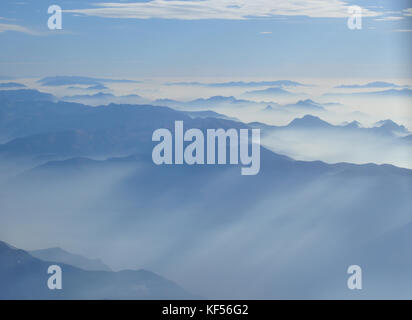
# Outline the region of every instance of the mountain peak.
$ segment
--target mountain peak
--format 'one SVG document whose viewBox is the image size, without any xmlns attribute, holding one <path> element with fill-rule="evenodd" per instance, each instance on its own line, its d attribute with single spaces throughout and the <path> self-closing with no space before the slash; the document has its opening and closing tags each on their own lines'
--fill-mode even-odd
<svg viewBox="0 0 412 320">
<path fill-rule="evenodd" d="M 68 264 L 75 266 L 84 270 L 93 270 L 110 271 L 110 268 L 106 265 L 99 259 L 91 259 L 84 257 L 80 255 L 71 253 L 59 247 L 51 247 L 53 248 L 44 249 L 29 251 L 30 255 L 44 261 L 53 261 Z"/>
<path fill-rule="evenodd" d="M 311 115 L 308 114 L 301 118 L 297 118 L 292 121 L 288 126 L 293 127 L 315 127 L 313 128 L 320 127 L 327 127 L 331 126 L 329 123 L 323 120 L 318 117 Z"/>
<path fill-rule="evenodd" d="M 397 123 L 389 119 L 385 120 L 383 120 L 376 122 L 374 127 L 388 130 L 401 133 L 408 133 L 408 131 L 405 126 L 397 124 Z"/>
<path fill-rule="evenodd" d="M 344 124 L 345 127 L 348 128 L 361 128 L 362 126 L 359 121 L 354 120 L 354 121 Z"/>
</svg>

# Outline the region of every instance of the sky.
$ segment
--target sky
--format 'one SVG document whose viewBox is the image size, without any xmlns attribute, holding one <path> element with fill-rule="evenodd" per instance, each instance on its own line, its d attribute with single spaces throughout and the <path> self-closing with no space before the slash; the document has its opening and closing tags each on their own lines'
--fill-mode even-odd
<svg viewBox="0 0 412 320">
<path fill-rule="evenodd" d="M 261 0 L 192 0 L 176 1 L 160 0 L 103 2 L 99 1 L 52 1 L 48 0 L 22 1 L 2 0 L 0 4 L 0 79 L 59 75 L 74 75 L 137 78 L 169 77 L 250 78 L 340 78 L 403 79 L 412 77 L 412 65 L 410 57 L 412 29 L 412 1 L 365 1 L 315 0 L 311 1 Z M 55 3 L 63 9 L 63 30 L 49 30 L 46 25 L 50 15 L 46 10 Z M 350 30 L 347 25 L 349 8 L 353 4 L 363 8 L 362 30 Z"/>
</svg>

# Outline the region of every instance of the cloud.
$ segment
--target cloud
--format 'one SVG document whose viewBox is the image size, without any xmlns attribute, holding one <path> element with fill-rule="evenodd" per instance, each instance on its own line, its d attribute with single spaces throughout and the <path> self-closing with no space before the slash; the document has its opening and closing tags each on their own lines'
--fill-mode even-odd
<svg viewBox="0 0 412 320">
<path fill-rule="evenodd" d="M 272 32 L 270 31 L 263 31 L 259 33 L 264 35 L 268 34 L 272 34 Z"/>
<path fill-rule="evenodd" d="M 39 35 L 41 34 L 35 31 L 34 31 L 22 26 L 11 24 L 6 24 L 0 23 L 0 33 L 11 31 L 15 32 L 19 32 L 32 35 Z"/>
<path fill-rule="evenodd" d="M 373 19 L 376 21 L 396 21 L 404 19 L 404 17 L 400 16 L 387 16 L 385 17 Z"/>
<path fill-rule="evenodd" d="M 148 19 L 154 18 L 163 19 L 196 20 L 209 19 L 245 20 L 252 18 L 265 18 L 277 16 L 304 16 L 314 18 L 347 18 L 349 5 L 340 0 L 314 0 L 310 1 L 294 0 L 196 0 L 152 0 L 147 2 L 123 3 L 98 3 L 93 8 L 66 10 L 64 12 L 109 18 Z M 382 13 L 363 8 L 362 13 L 364 17 L 371 17 L 380 16 Z"/>
</svg>

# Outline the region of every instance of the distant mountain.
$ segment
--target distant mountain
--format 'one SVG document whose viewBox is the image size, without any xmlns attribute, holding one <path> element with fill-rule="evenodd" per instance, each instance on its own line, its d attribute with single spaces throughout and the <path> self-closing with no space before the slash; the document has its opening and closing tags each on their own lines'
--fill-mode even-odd
<svg viewBox="0 0 412 320">
<path fill-rule="evenodd" d="M 378 81 L 375 82 L 371 82 L 366 84 L 361 85 L 357 84 L 347 85 L 341 85 L 334 87 L 337 88 L 349 89 L 364 88 L 401 88 L 406 86 L 401 86 L 393 83 Z"/>
<path fill-rule="evenodd" d="M 181 110 L 185 110 L 189 109 L 193 110 L 200 109 L 210 109 L 224 107 L 237 107 L 235 108 L 250 106 L 255 106 L 260 104 L 256 102 L 242 99 L 238 99 L 233 96 L 213 96 L 208 98 L 201 98 L 190 101 L 178 101 L 170 99 L 159 99 L 152 102 L 153 105 L 172 107 Z"/>
<path fill-rule="evenodd" d="M 23 84 L 18 83 L 14 82 L 9 82 L 5 83 L 0 83 L 0 88 L 24 88 L 27 87 Z"/>
<path fill-rule="evenodd" d="M 214 96 L 206 99 L 200 98 L 202 99 L 197 99 L 189 102 L 189 105 L 196 105 L 198 106 L 214 104 L 230 104 L 247 102 L 249 101 L 243 100 L 239 100 L 232 96 L 228 97 L 222 96 Z"/>
<path fill-rule="evenodd" d="M 281 104 L 275 103 L 271 103 L 263 108 L 260 112 L 266 112 L 274 114 L 280 112 L 285 113 L 306 113 L 308 112 L 321 113 L 327 110 L 325 107 L 341 105 L 338 103 L 330 102 L 322 103 L 316 102 L 310 99 L 306 99 L 304 100 L 299 100 L 295 103 Z"/>
<path fill-rule="evenodd" d="M 278 80 L 274 81 L 255 81 L 249 82 L 241 81 L 231 82 L 211 83 L 189 82 L 178 82 L 166 83 L 169 85 L 192 86 L 216 87 L 243 87 L 241 88 L 254 87 L 276 86 L 283 87 L 291 87 L 306 86 L 303 84 L 295 81 L 287 80 Z"/>
<path fill-rule="evenodd" d="M 357 163 L 387 163 L 406 168 L 412 168 L 412 163 L 409 150 L 411 141 L 404 137 L 410 134 L 407 128 L 390 120 L 381 121 L 370 127 L 364 126 L 357 121 L 347 122 L 337 125 L 328 123 L 320 118 L 312 115 L 307 115 L 301 118 L 296 118 L 286 125 L 280 126 L 268 125 L 257 122 L 248 123 L 249 127 L 261 128 L 262 144 L 274 151 L 284 154 L 296 159 L 309 160 L 319 159 L 331 163 L 342 161 Z"/>
<path fill-rule="evenodd" d="M 291 104 L 285 105 L 285 107 L 291 109 L 305 110 L 322 111 L 326 109 L 321 105 L 322 104 L 317 103 L 310 99 L 305 99 L 307 100 L 300 100 L 296 103 L 295 104 Z"/>
<path fill-rule="evenodd" d="M 361 126 L 360 122 L 354 120 L 354 121 L 348 123 L 344 123 L 343 126 L 350 129 L 358 129 L 362 127 L 362 124 Z"/>
<path fill-rule="evenodd" d="M 305 115 L 305 116 L 301 118 L 297 118 L 290 122 L 288 126 L 290 128 L 312 128 L 316 129 L 321 128 L 328 128 L 332 127 L 332 125 L 325 121 L 324 121 L 317 117 L 310 115 Z"/>
<path fill-rule="evenodd" d="M 36 90 L 28 89 L 20 89 L 18 90 L 0 90 L 0 100 L 4 100 L 16 102 L 24 101 L 28 102 L 33 101 L 54 101 L 58 100 L 52 95 L 47 93 L 40 92 Z"/>
<path fill-rule="evenodd" d="M 103 84 L 98 84 L 89 86 L 86 87 L 78 85 L 73 85 L 66 88 L 72 90 L 86 91 L 103 90 L 109 90 L 109 88 Z"/>
<path fill-rule="evenodd" d="M 386 96 L 405 96 L 409 97 L 412 96 L 412 89 L 405 88 L 403 89 L 391 89 L 382 91 L 378 91 L 367 93 L 358 93 L 360 94 L 367 95 Z"/>
<path fill-rule="evenodd" d="M 181 111 L 185 114 L 193 118 L 213 118 L 222 119 L 240 122 L 237 118 L 229 117 L 223 114 L 218 113 L 213 111 L 207 111 L 209 110 L 205 111 Z"/>
<path fill-rule="evenodd" d="M 318 129 L 324 129 L 331 128 L 334 126 L 323 120 L 318 117 L 309 114 L 300 118 L 296 118 L 289 123 L 288 125 L 284 126 L 278 126 L 268 125 L 263 123 L 257 122 L 248 123 L 248 125 L 254 128 L 260 128 L 263 132 L 264 135 L 269 133 L 269 132 L 281 130 L 289 130 L 301 129 L 305 130 Z"/>
<path fill-rule="evenodd" d="M 399 125 L 393 121 L 389 119 L 388 120 L 384 120 L 378 121 L 375 125 L 376 128 L 380 128 L 380 129 L 388 131 L 390 133 L 397 133 L 406 134 L 409 132 L 408 131 L 405 126 L 401 125 Z"/>
<path fill-rule="evenodd" d="M 66 241 L 73 241 L 73 250 L 84 241 L 96 248 L 104 248 L 98 256 L 110 263 L 123 261 L 124 265 L 143 265 L 148 269 L 168 275 L 186 287 L 207 297 L 284 298 L 292 296 L 296 298 L 319 297 L 325 292 L 332 292 L 337 297 L 345 297 L 348 289 L 341 283 L 319 281 L 320 276 L 334 278 L 336 270 L 344 270 L 351 259 L 341 260 L 356 249 L 365 256 L 365 268 L 372 269 L 364 243 L 371 243 L 392 230 L 410 222 L 412 171 L 388 165 L 354 165 L 346 163 L 330 164 L 319 161 L 296 161 L 261 147 L 259 175 L 242 177 L 239 165 L 199 166 L 195 165 L 155 166 L 151 157 L 153 146 L 151 135 L 156 128 L 173 129 L 174 121 L 183 119 L 185 128 L 237 128 L 250 128 L 252 125 L 211 117 L 196 117 L 165 107 L 118 105 L 92 107 L 71 103 L 29 102 L 9 102 L 0 105 L 0 133 L 21 136 L 2 146 L 1 155 L 8 154 L 13 161 L 20 151 L 23 157 L 43 156 L 55 152 L 59 161 L 42 161 L 34 168 L 30 168 L 0 183 L 0 210 L 4 223 L 0 224 L 0 233 L 22 230 L 22 222 L 44 238 L 57 236 Z M 140 282 L 127 273 L 64 271 L 68 280 L 77 283 L 63 297 L 134 297 L 132 288 L 140 288 Z M 303 137 L 314 131 L 329 138 L 332 132 L 342 132 L 346 138 L 349 130 L 368 130 L 332 125 L 316 117 L 307 115 L 283 127 L 267 126 L 265 130 L 300 132 Z M 38 261 L 24 269 L 30 274 L 19 277 L 21 284 L 8 271 L 0 281 L 5 283 L 3 297 L 20 296 L 22 288 L 46 266 Z M 35 289 L 24 292 L 24 297 L 50 297 L 46 287 L 44 293 Z M 47 275 L 33 282 L 35 287 L 43 288 Z M 381 275 L 367 279 L 379 287 Z M 87 155 L 100 152 L 99 160 L 87 159 Z M 160 296 L 163 289 L 152 293 L 149 288 L 149 297 Z M 387 246 L 395 251 L 399 243 L 393 242 Z M 384 298 L 391 295 L 386 290 L 378 290 Z M 15 261 L 11 269 L 21 272 Z M 83 158 L 73 158 L 71 154 L 82 154 Z M 77 284 L 88 279 L 92 284 Z M 86 287 L 95 289 L 93 295 Z M 114 153 L 117 157 L 106 159 Z"/>
<path fill-rule="evenodd" d="M 146 264 L 162 273 L 172 270 L 177 280 L 185 286 L 196 283 L 202 294 L 211 297 L 222 297 L 215 285 L 220 284 L 228 288 L 226 296 L 270 298 L 279 297 L 320 297 L 325 292 L 330 292 L 333 297 L 346 297 L 348 291 L 345 285 L 345 268 L 352 263 L 354 250 L 362 254 L 364 270 L 374 270 L 373 258 L 365 245 L 372 245 L 385 234 L 409 222 L 410 194 L 412 190 L 412 171 L 388 165 L 327 164 L 319 161 L 296 161 L 261 148 L 261 174 L 249 177 L 241 176 L 239 165 L 217 166 L 156 166 L 149 156 L 120 158 L 101 161 L 78 161 L 74 159 L 52 162 L 33 169 L 0 187 L 0 209 L 5 220 L 17 215 L 27 222 L 41 224 L 58 211 L 59 218 L 53 224 L 53 233 L 57 232 L 63 237 L 82 226 L 93 225 L 94 230 L 103 230 L 94 236 L 99 246 L 109 246 L 113 252 L 126 243 L 129 250 L 137 254 L 128 256 L 127 260 Z M 368 278 L 368 284 L 379 288 L 381 277 L 389 273 L 397 285 L 401 278 L 386 269 Z M 365 290 L 366 297 L 379 293 L 379 297 L 392 297 L 393 290 L 380 290 Z M 395 240 L 387 244 L 388 252 L 396 251 L 399 243 Z M 319 277 L 336 279 L 336 272 L 343 277 L 342 281 L 319 281 Z M 124 166 L 135 167 L 126 174 L 118 174 Z M 398 257 L 391 263 L 404 267 L 403 260 Z M 149 251 L 144 248 L 153 241 L 164 246 L 151 246 Z M 37 214 L 25 214 L 23 208 L 29 208 Z M 80 241 L 89 237 L 85 234 L 77 233 Z M 386 252 L 378 252 L 380 259 L 385 259 Z M 410 297 L 410 291 L 405 291 L 399 296 Z M 112 241 L 111 234 L 116 234 L 117 246 Z M 226 267 L 213 268 L 217 261 Z M 71 219 L 75 215 L 83 219 Z M 87 189 L 87 197 L 82 197 Z"/>
<path fill-rule="evenodd" d="M 102 84 L 95 84 L 97 85 L 90 86 L 85 89 L 90 90 L 106 90 L 109 88 Z"/>
<path fill-rule="evenodd" d="M 112 103 L 125 104 L 140 104 L 148 101 L 138 95 L 134 94 L 130 95 L 118 96 L 108 93 L 101 92 L 91 95 L 82 95 L 66 96 L 60 99 L 63 101 L 73 102 L 96 106 L 99 105 L 107 105 Z M 99 85 L 94 87 L 100 87 Z"/>
<path fill-rule="evenodd" d="M 89 259 L 77 254 L 70 253 L 58 247 L 53 248 L 43 249 L 38 250 L 28 251 L 28 253 L 34 257 L 44 261 L 53 261 L 59 263 L 67 264 L 84 270 L 95 271 L 111 271 L 109 267 L 104 264 L 100 259 Z"/>
<path fill-rule="evenodd" d="M 153 143 L 151 138 L 153 131 L 159 128 L 174 128 L 174 121 L 183 120 L 186 126 L 192 128 L 246 128 L 247 126 L 239 122 L 230 120 L 223 116 L 218 116 L 214 113 L 201 114 L 180 112 L 169 108 L 144 105 L 113 105 L 94 107 L 60 102 L 56 104 L 52 103 L 33 103 L 29 104 L 18 102 L 0 107 L 0 135 L 9 137 L 10 141 L 0 146 L 0 158 L 12 159 L 16 157 L 28 157 L 35 161 L 59 159 L 66 157 L 94 156 L 118 156 L 146 152 L 153 148 Z"/>
<path fill-rule="evenodd" d="M 262 98 L 266 98 L 274 96 L 287 96 L 292 95 L 292 93 L 286 90 L 279 87 L 272 87 L 266 89 L 249 91 L 245 93 L 245 96 L 253 96 Z"/>
<path fill-rule="evenodd" d="M 70 265 L 58 262 L 46 262 L 33 257 L 24 250 L 15 249 L 0 240 L 0 294 L 0 299 L 81 299 L 182 299 L 192 297 L 174 283 L 148 271 L 143 270 L 135 271 L 128 270 L 118 272 L 96 271 L 86 271 Z M 53 264 L 58 264 L 62 269 L 62 290 L 49 290 L 47 286 L 48 275 L 47 273 L 48 267 Z"/>
<path fill-rule="evenodd" d="M 131 80 L 117 79 L 94 78 L 90 77 L 72 76 L 56 76 L 52 77 L 46 77 L 37 81 L 43 86 L 56 86 L 79 85 L 99 85 L 104 82 L 119 83 L 138 83 L 138 81 Z"/>
<path fill-rule="evenodd" d="M 349 96 L 347 95 L 356 96 L 371 96 L 392 97 L 408 97 L 412 96 L 412 89 L 406 88 L 402 88 L 404 89 L 392 89 L 377 91 L 367 92 L 363 92 L 341 93 L 327 93 L 323 95 L 325 96 Z"/>
<path fill-rule="evenodd" d="M 372 127 L 368 128 L 361 125 L 358 121 L 354 121 L 340 125 L 333 125 L 315 116 L 308 114 L 301 118 L 296 118 L 287 125 L 285 126 L 269 126 L 265 124 L 257 122 L 249 123 L 250 126 L 263 129 L 265 133 L 276 130 L 303 129 L 318 129 L 329 130 L 329 132 L 338 133 L 336 132 L 347 133 L 353 132 L 375 134 L 386 136 L 395 137 L 407 134 L 410 133 L 405 126 L 399 125 L 391 120 L 383 120 L 378 122 Z"/>
</svg>

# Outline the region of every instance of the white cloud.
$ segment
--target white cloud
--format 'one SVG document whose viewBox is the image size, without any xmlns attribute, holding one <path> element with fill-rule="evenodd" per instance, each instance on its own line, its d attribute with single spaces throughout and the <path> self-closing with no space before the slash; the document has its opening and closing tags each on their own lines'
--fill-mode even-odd
<svg viewBox="0 0 412 320">
<path fill-rule="evenodd" d="M 219 19 L 242 20 L 254 17 L 295 16 L 304 16 L 314 18 L 347 18 L 349 5 L 340 0 L 227 0 L 152 0 L 148 2 L 126 3 L 97 3 L 95 8 L 68 10 L 64 11 L 98 17 L 111 18 L 148 19 L 152 18 L 169 19 L 194 20 L 207 19 Z M 364 17 L 371 17 L 380 16 L 381 13 L 364 8 L 362 12 Z"/>
<path fill-rule="evenodd" d="M 10 31 L 19 32 L 28 34 L 33 35 L 39 35 L 39 33 L 22 26 L 11 24 L 1 24 L 0 22 L 0 33 Z"/>
<path fill-rule="evenodd" d="M 374 19 L 374 20 L 379 21 L 396 21 L 404 19 L 404 17 L 400 16 L 385 16 L 387 17 L 379 18 Z"/>
<path fill-rule="evenodd" d="M 412 32 L 412 29 L 396 29 L 398 30 L 394 30 L 394 32 Z"/>
<path fill-rule="evenodd" d="M 264 31 L 260 32 L 260 34 L 272 34 L 272 32 L 270 31 Z"/>
</svg>

